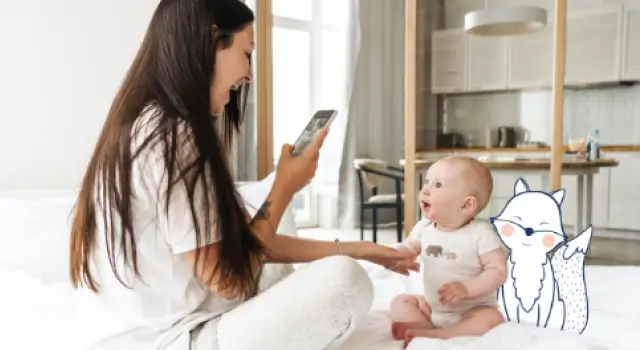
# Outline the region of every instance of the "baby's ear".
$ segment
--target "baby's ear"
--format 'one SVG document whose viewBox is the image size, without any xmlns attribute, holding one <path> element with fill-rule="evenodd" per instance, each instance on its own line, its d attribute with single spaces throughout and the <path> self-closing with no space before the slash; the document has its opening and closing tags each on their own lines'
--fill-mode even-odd
<svg viewBox="0 0 640 350">
<path fill-rule="evenodd" d="M 462 207 L 463 210 L 471 211 L 475 211 L 478 206 L 478 202 L 476 198 L 473 196 L 470 196 L 466 197 Z"/>
</svg>

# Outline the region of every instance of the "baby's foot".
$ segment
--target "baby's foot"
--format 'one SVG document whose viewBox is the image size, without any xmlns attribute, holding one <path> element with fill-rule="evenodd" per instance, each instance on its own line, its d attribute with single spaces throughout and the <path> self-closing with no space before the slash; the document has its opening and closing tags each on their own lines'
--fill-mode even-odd
<svg viewBox="0 0 640 350">
<path fill-rule="evenodd" d="M 432 338 L 434 337 L 433 330 L 427 329 L 409 329 L 405 331 L 404 338 L 404 342 L 403 347 L 406 348 L 414 338 Z"/>
<path fill-rule="evenodd" d="M 393 322 L 392 325 L 392 335 L 395 340 L 401 340 L 405 339 L 405 334 L 407 330 L 412 329 L 421 328 L 423 325 L 415 323 L 416 322 Z"/>
</svg>

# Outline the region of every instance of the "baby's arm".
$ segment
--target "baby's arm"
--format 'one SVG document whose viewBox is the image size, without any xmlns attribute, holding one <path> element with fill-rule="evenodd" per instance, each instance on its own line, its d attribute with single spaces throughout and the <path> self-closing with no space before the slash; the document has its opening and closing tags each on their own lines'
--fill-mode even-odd
<svg viewBox="0 0 640 350">
<path fill-rule="evenodd" d="M 478 231 L 475 236 L 474 241 L 480 260 L 482 267 L 482 274 L 463 282 L 468 291 L 468 298 L 474 298 L 496 292 L 505 282 L 507 278 L 507 265 L 506 256 L 502 249 L 502 242 L 491 225 L 482 225 L 478 227 Z"/>
<path fill-rule="evenodd" d="M 483 272 L 475 278 L 463 282 L 468 292 L 468 298 L 473 298 L 496 292 L 505 282 L 507 277 L 507 270 L 506 257 L 502 249 L 498 248 L 479 256 L 483 268 Z"/>
<path fill-rule="evenodd" d="M 398 250 L 405 251 L 409 251 L 415 255 L 419 255 L 421 250 L 421 237 L 423 229 L 428 225 L 427 221 L 423 219 L 418 222 L 412 229 L 409 235 L 400 243 L 394 247 Z"/>
<path fill-rule="evenodd" d="M 419 241 L 413 237 L 410 236 L 406 238 L 400 243 L 395 246 L 396 249 L 402 251 L 408 251 L 415 255 L 416 255 L 420 254 L 421 246 Z"/>
</svg>

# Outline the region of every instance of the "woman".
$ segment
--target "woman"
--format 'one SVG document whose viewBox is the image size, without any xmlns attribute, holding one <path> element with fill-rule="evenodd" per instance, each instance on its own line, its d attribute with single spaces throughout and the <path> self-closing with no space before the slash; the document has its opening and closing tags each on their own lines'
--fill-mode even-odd
<svg viewBox="0 0 640 350">
<path fill-rule="evenodd" d="M 368 242 L 341 243 L 306 240 L 275 234 L 274 230 L 293 195 L 313 178 L 325 132 L 298 157 L 291 157 L 292 145 L 283 147 L 270 195 L 251 220 L 237 195 L 227 162 L 229 145 L 243 118 L 243 96 L 250 78 L 250 59 L 253 49 L 253 13 L 239 0 L 161 0 L 140 49 L 111 108 L 86 173 L 75 210 L 71 236 L 70 275 L 86 303 L 82 308 L 101 323 L 94 326 L 96 347 L 102 349 L 322 349 L 338 343 L 370 306 L 373 288 L 364 270 L 351 257 L 389 266 L 409 257 L 393 249 Z M 274 263 L 315 261 L 282 281 L 265 281 L 262 272 Z M 218 132 L 218 123 L 226 126 Z"/>
</svg>

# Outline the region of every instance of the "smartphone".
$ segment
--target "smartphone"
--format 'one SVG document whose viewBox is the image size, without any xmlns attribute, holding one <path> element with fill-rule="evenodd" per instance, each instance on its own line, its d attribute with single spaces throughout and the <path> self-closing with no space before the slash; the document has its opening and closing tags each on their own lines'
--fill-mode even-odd
<svg viewBox="0 0 640 350">
<path fill-rule="evenodd" d="M 296 141 L 292 153 L 293 157 L 302 153 L 307 146 L 317 137 L 318 132 L 330 125 L 338 114 L 338 110 L 318 110 L 311 119 L 301 134 Z"/>
</svg>

